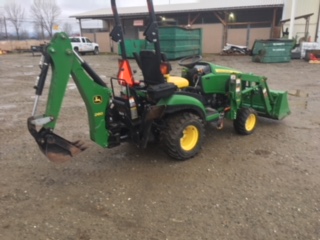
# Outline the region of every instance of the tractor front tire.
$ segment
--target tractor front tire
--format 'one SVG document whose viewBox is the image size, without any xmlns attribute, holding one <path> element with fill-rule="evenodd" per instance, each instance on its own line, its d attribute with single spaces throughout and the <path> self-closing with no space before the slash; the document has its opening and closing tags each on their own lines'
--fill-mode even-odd
<svg viewBox="0 0 320 240">
<path fill-rule="evenodd" d="M 238 110 L 237 117 L 233 122 L 234 128 L 237 133 L 243 135 L 249 135 L 253 133 L 256 127 L 257 123 L 257 114 L 255 110 L 251 108 L 242 108 Z"/>
<path fill-rule="evenodd" d="M 194 114 L 186 112 L 178 115 L 171 116 L 166 119 L 167 127 L 161 133 L 161 140 L 164 146 L 164 151 L 171 157 L 177 160 L 186 160 L 195 156 L 200 150 L 203 143 L 204 135 L 204 124 L 200 117 Z"/>
</svg>

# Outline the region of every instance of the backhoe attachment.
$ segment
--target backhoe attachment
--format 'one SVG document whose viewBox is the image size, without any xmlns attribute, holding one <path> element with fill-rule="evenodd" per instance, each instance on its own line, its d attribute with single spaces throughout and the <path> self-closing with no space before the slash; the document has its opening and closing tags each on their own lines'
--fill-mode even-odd
<svg viewBox="0 0 320 240">
<path fill-rule="evenodd" d="M 43 115 L 38 116 L 34 116 L 37 110 L 39 99 L 42 94 L 49 68 L 50 64 L 52 64 L 52 60 L 48 53 L 44 53 L 41 59 L 40 64 L 41 71 L 39 75 L 37 84 L 34 88 L 36 89 L 36 98 L 34 106 L 32 113 L 32 116 L 28 118 L 27 123 L 28 129 L 30 133 L 36 141 L 40 149 L 44 154 L 47 158 L 53 162 L 60 163 L 67 161 L 79 153 L 86 149 L 79 141 L 72 143 L 65 139 L 53 133 L 51 129 L 42 127 L 38 132 L 35 126 L 40 125 L 44 125 L 53 121 L 55 117 L 51 117 Z"/>
<path fill-rule="evenodd" d="M 65 33 L 57 33 L 46 47 L 39 65 L 41 69 L 35 88 L 36 90 L 36 95 L 32 114 L 27 121 L 28 130 L 36 141 L 40 149 L 48 159 L 54 162 L 65 162 L 86 149 L 83 143 L 80 141 L 71 142 L 59 136 L 53 132 L 57 123 L 70 76 L 72 77 L 82 98 L 86 106 L 89 124 L 91 140 L 103 147 L 109 147 L 109 132 L 107 128 L 107 122 L 111 96 L 111 91 L 102 80 L 79 55 L 72 50 L 71 42 Z M 37 115 L 37 109 L 40 97 L 42 94 L 48 73 L 51 67 L 51 79 L 48 91 L 48 97 L 44 114 Z"/>
</svg>

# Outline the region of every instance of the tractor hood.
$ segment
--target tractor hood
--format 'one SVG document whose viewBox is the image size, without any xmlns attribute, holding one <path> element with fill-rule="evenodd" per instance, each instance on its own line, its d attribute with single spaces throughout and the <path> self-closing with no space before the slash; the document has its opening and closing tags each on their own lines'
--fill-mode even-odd
<svg viewBox="0 0 320 240">
<path fill-rule="evenodd" d="M 234 69 L 218 65 L 217 65 L 210 63 L 209 64 L 211 68 L 212 73 L 219 74 L 228 74 L 237 73 L 241 73 L 241 71 Z"/>
</svg>

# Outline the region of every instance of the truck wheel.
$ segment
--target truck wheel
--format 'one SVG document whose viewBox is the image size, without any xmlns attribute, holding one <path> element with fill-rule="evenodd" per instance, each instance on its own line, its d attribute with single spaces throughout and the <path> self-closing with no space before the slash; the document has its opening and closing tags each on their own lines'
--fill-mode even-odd
<svg viewBox="0 0 320 240">
<path fill-rule="evenodd" d="M 75 47 L 74 50 L 78 55 L 79 53 L 79 48 L 77 47 Z"/>
<path fill-rule="evenodd" d="M 97 47 L 96 46 L 93 52 L 94 55 L 98 55 L 99 53 L 99 48 Z"/>
<path fill-rule="evenodd" d="M 185 160 L 194 157 L 200 150 L 203 142 L 204 136 L 204 126 L 203 122 L 200 117 L 191 113 L 185 113 L 169 117 L 166 121 L 167 123 L 167 128 L 161 132 L 161 139 L 164 146 L 164 151 L 170 156 L 175 159 L 180 160 Z"/>
<path fill-rule="evenodd" d="M 251 108 L 240 108 L 242 109 L 238 110 L 237 117 L 233 122 L 234 128 L 236 132 L 242 135 L 248 135 L 253 133 L 256 127 L 257 123 L 257 114 L 255 110 Z"/>
</svg>

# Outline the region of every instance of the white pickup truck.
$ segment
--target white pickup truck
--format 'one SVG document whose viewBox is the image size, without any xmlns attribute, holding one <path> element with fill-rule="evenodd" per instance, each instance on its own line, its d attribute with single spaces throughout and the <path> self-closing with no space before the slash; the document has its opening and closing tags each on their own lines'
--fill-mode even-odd
<svg viewBox="0 0 320 240">
<path fill-rule="evenodd" d="M 84 37 L 70 37 L 71 42 L 73 49 L 77 52 L 81 54 L 84 54 L 90 52 L 96 55 L 99 54 L 99 46 L 97 43 L 91 42 L 88 38 Z"/>
</svg>

